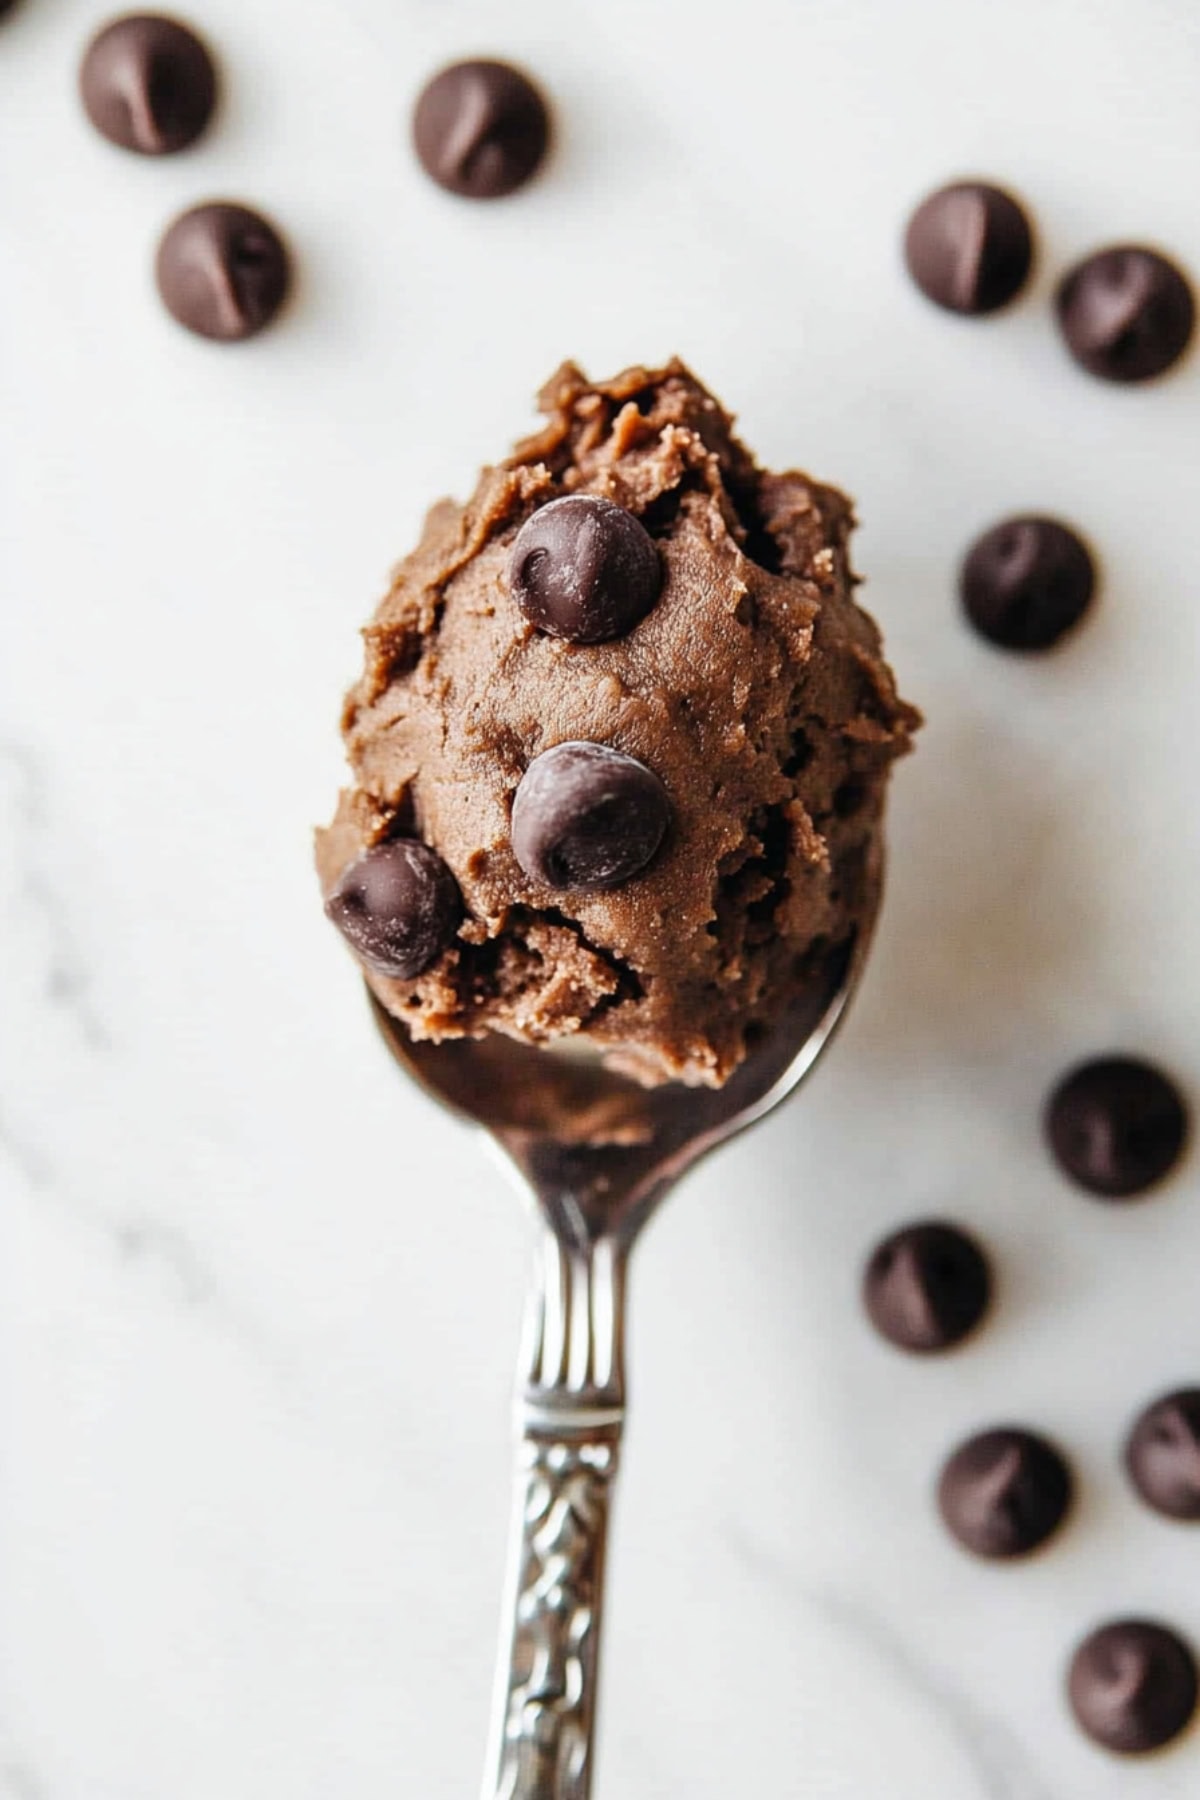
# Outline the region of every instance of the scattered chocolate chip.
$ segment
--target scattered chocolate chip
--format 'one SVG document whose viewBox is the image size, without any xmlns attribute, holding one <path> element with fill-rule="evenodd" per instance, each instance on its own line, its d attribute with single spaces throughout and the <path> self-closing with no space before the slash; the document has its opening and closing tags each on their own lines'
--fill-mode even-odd
<svg viewBox="0 0 1200 1800">
<path fill-rule="evenodd" d="M 461 897 L 450 869 L 435 852 L 416 839 L 400 837 L 366 851 L 345 870 L 326 902 L 325 910 L 363 962 L 379 975 L 405 980 L 417 977 L 446 949 L 454 937 L 462 915 Z"/>
<path fill-rule="evenodd" d="M 1085 1733 L 1104 1748 L 1119 1754 L 1140 1754 L 1160 1748 L 1181 1733 L 1195 1714 L 1197 1699 L 1197 1669 L 1191 1649 L 1176 1633 L 1157 1623 L 1127 1618 L 1096 1629 L 1077 1647 L 1068 1672 L 1068 1696 L 1076 1719 Z"/>
<path fill-rule="evenodd" d="M 1101 1198 L 1120 1199 L 1139 1194 L 1163 1178 L 1179 1159 L 1187 1136 L 1188 1116 L 1179 1090 L 1165 1074 L 1148 1063 L 1130 1057 L 1110 1056 L 1088 1061 L 1069 1072 L 1052 1091 L 1045 1109 L 1044 1126 L 1049 1145 L 1062 1171 L 1079 1185 Z"/>
<path fill-rule="evenodd" d="M 938 1484 L 938 1502 L 944 1522 L 960 1544 L 980 1557 L 1006 1559 L 1025 1555 L 1041 1545 L 1058 1528 L 1068 1509 L 1072 1494 L 1072 1476 L 1060 1453 L 1047 1441 L 1024 1429 L 996 1428 L 973 1437 L 960 1446 L 946 1462 Z"/>
<path fill-rule="evenodd" d="M 991 1285 L 988 1263 L 978 1244 L 957 1226 L 939 1221 L 928 1221 L 905 1226 L 882 1241 L 869 1257 L 863 1274 L 862 1293 L 867 1314 L 881 1335 L 900 1348 L 916 1352 L 942 1351 L 960 1342 L 981 1320 L 989 1304 Z"/>
<path fill-rule="evenodd" d="M 1195 306 L 1189 283 L 1179 268 L 1155 251 L 1139 246 L 1123 245 L 1103 250 L 1080 262 L 1063 278 L 1056 295 L 1057 318 L 1068 349 L 1076 361 L 1093 375 L 1113 382 L 1137 383 L 1162 375 L 1183 353 L 1193 333 Z"/>
<path fill-rule="evenodd" d="M 550 132 L 548 108 L 537 88 L 520 70 L 497 60 L 471 60 L 453 64 L 434 76 L 419 95 L 413 114 L 412 133 L 416 153 L 426 173 L 443 188 L 461 196 L 484 200 L 503 197 L 526 183 L 534 175 L 546 153 Z"/>
<path fill-rule="evenodd" d="M 191 29 L 173 19 L 153 14 L 132 14 L 119 18 L 100 30 L 88 46 L 80 70 L 80 92 L 87 115 L 97 130 L 112 143 L 131 151 L 154 156 L 178 152 L 194 142 L 205 129 L 214 111 L 217 90 L 215 70 L 207 49 Z"/>
<path fill-rule="evenodd" d="M 959 583 L 961 603 L 972 626 L 993 644 L 1012 651 L 1041 651 L 1051 647 L 1082 619 L 1095 588 L 1095 569 L 1089 549 L 1075 532 L 1049 517 L 1033 515 L 1009 518 L 990 529 L 973 544 L 962 566 Z"/>
<path fill-rule="evenodd" d="M 634 514 L 602 497 L 581 494 L 557 499 L 540 508 L 524 523 L 514 543 L 509 566 L 509 585 L 523 613 L 541 631 L 576 642 L 597 643 L 626 634 L 654 605 L 661 587 L 662 571 L 655 543 Z"/>
<path fill-rule="evenodd" d="M 286 298 L 290 280 L 288 251 L 275 229 L 265 218 L 241 205 L 215 201 L 195 207 L 177 218 L 161 240 L 156 263 L 157 282 L 164 304 L 179 323 L 200 336 L 223 342 L 240 341 L 258 333 L 275 318 Z"/>
<path fill-rule="evenodd" d="M 963 180 L 946 186 L 929 195 L 914 212 L 907 228 L 904 245 L 907 268 L 920 290 L 938 306 L 958 314 L 981 315 L 993 312 L 1012 300 L 1028 279 L 1033 259 L 1033 239 L 1024 210 L 1012 196 L 992 184 Z"/>
<path fill-rule="evenodd" d="M 512 845 L 517 860 L 527 876 L 560 891 L 597 892 L 617 887 L 645 869 L 658 850 L 670 822 L 670 802 L 660 778 L 634 758 L 598 743 L 571 741 L 548 750 L 531 762 L 516 792 L 512 816 Z"/>
<path fill-rule="evenodd" d="M 1138 1493 L 1151 1508 L 1171 1519 L 1200 1522 L 1200 1387 L 1172 1392 L 1147 1407 L 1136 1421 L 1125 1447 L 1125 1466 Z"/>
</svg>

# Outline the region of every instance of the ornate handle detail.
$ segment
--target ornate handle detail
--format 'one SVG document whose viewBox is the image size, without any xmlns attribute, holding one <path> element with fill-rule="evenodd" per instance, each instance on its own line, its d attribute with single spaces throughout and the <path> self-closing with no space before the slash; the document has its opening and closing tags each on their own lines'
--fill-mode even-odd
<svg viewBox="0 0 1200 1800">
<path fill-rule="evenodd" d="M 607 1239 L 583 1252 L 568 1249 L 548 1234 L 540 1250 L 529 1314 L 519 1418 L 517 1511 L 489 1761 L 482 1800 L 587 1800 L 590 1794 L 603 1585 L 611 1488 L 617 1467 L 623 1416 L 624 1251 Z"/>
</svg>

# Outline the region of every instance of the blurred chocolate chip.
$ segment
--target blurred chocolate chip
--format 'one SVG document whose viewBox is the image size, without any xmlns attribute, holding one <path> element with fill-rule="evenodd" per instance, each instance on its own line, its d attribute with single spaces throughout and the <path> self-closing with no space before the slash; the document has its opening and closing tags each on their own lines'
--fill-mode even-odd
<svg viewBox="0 0 1200 1800">
<path fill-rule="evenodd" d="M 1063 1457 L 1048 1441 L 1026 1430 L 1005 1427 L 988 1430 L 965 1441 L 945 1463 L 938 1485 L 938 1503 L 944 1522 L 960 1544 L 980 1557 L 1003 1559 L 1018 1557 L 1033 1551 L 1054 1533 L 1064 1518 L 1072 1497 L 1072 1478 Z"/>
<path fill-rule="evenodd" d="M 286 247 L 274 227 L 262 216 L 236 203 L 214 202 L 197 206 L 178 217 L 163 236 L 157 255 L 156 272 L 160 295 L 174 318 L 192 332 L 212 340 L 232 343 L 255 335 L 273 320 L 287 297 L 291 268 Z"/>
<path fill-rule="evenodd" d="M 523 613 L 536 627 L 552 635 L 582 643 L 595 643 L 626 634 L 651 608 L 658 596 L 663 576 L 654 541 L 634 514 L 606 499 L 591 495 L 574 495 L 549 502 L 527 520 L 514 541 L 509 567 L 509 585 Z"/>
<path fill-rule="evenodd" d="M 1125 1447 L 1125 1466 L 1138 1493 L 1149 1506 L 1166 1517 L 1183 1521 L 1200 1521 L 1200 1387 L 1171 1392 L 1147 1407 L 1136 1421 Z"/>
<path fill-rule="evenodd" d="M 991 1285 L 988 1263 L 978 1244 L 957 1226 L 939 1221 L 925 1221 L 904 1227 L 883 1240 L 871 1254 L 863 1274 L 862 1291 L 865 1309 L 879 1333 L 899 1348 L 916 1352 L 936 1352 L 957 1344 L 979 1323 L 989 1304 Z"/>
<path fill-rule="evenodd" d="M 1034 514 L 1006 519 L 983 534 L 971 548 L 960 571 L 960 599 L 969 621 L 980 634 L 999 647 L 1019 651 L 1040 651 L 1050 648 L 1084 616 L 1095 588 L 1095 567 L 1087 546 L 1076 533 L 1054 519 Z"/>
<path fill-rule="evenodd" d="M 994 185 L 976 181 L 959 181 L 929 194 L 912 216 L 905 235 L 905 262 L 915 283 L 930 300 L 946 310 L 965 315 L 983 315 L 997 310 L 1013 299 L 1028 279 L 1033 259 L 1032 235 L 1024 210 L 1012 196 Z"/>
<path fill-rule="evenodd" d="M 435 852 L 416 839 L 402 838 L 389 841 L 363 853 L 346 869 L 327 899 L 325 909 L 363 963 L 379 975 L 404 980 L 416 978 L 446 949 L 454 937 L 462 915 L 462 899 L 451 871 Z"/>
<path fill-rule="evenodd" d="M 1141 246 L 1123 245 L 1098 252 L 1076 265 L 1061 281 L 1055 298 L 1059 324 L 1069 352 L 1082 367 L 1100 378 L 1119 383 L 1143 382 L 1164 373 L 1184 352 L 1194 331 L 1195 303 L 1188 281 L 1181 270 L 1159 253 Z"/>
<path fill-rule="evenodd" d="M 1189 1646 L 1174 1632 L 1153 1621 L 1125 1619 L 1095 1629 L 1077 1648 L 1068 1673 L 1068 1695 L 1075 1718 L 1085 1733 L 1104 1748 L 1119 1754 L 1139 1754 L 1158 1749 L 1180 1734 L 1194 1716 L 1197 1702 L 1197 1669 Z"/>
<path fill-rule="evenodd" d="M 1180 1158 L 1189 1124 L 1183 1100 L 1174 1083 L 1156 1067 L 1132 1057 L 1108 1056 L 1083 1063 L 1069 1072 L 1052 1091 L 1045 1109 L 1044 1126 L 1049 1145 L 1060 1168 L 1071 1179 L 1100 1198 L 1120 1199 L 1139 1194 L 1163 1178 Z"/>
<path fill-rule="evenodd" d="M 215 70 L 207 49 L 191 29 L 173 19 L 153 14 L 132 14 L 116 19 L 97 33 L 87 48 L 80 70 L 80 92 L 87 115 L 97 130 L 115 145 L 146 155 L 164 155 L 184 149 L 202 134 L 214 111 L 217 89 Z"/>
<path fill-rule="evenodd" d="M 445 190 L 470 198 L 491 199 L 505 196 L 526 183 L 541 165 L 549 143 L 550 127 L 547 105 L 533 83 L 519 70 L 504 62 L 484 59 L 459 62 L 442 70 L 423 88 L 414 108 L 412 131 L 416 153 L 426 173 Z"/>
<path fill-rule="evenodd" d="M 658 850 L 670 822 L 670 802 L 660 778 L 634 758 L 598 743 L 571 741 L 547 750 L 530 764 L 516 792 L 512 816 L 512 845 L 517 860 L 528 877 L 558 890 L 597 892 L 617 887 L 645 869 Z"/>
</svg>

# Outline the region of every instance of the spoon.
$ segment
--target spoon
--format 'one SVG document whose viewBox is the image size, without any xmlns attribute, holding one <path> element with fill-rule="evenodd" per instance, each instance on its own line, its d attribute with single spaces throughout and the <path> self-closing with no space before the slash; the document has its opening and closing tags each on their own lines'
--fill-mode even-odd
<svg viewBox="0 0 1200 1800">
<path fill-rule="evenodd" d="M 481 1800 L 587 1800 L 591 1787 L 607 1527 L 625 1408 L 624 1332 L 628 1257 L 638 1234 L 669 1189 L 699 1157 L 765 1116 L 799 1086 L 829 1042 L 862 974 L 874 919 L 870 914 L 850 939 L 814 955 L 796 1001 L 719 1090 L 670 1083 L 649 1090 L 590 1061 L 520 1044 L 500 1035 L 432 1044 L 415 1040 L 372 996 L 375 1019 L 394 1057 L 435 1099 L 484 1129 L 511 1160 L 537 1224 L 536 1257 L 518 1378 L 518 1499 L 509 1564 L 491 1735 Z"/>
</svg>

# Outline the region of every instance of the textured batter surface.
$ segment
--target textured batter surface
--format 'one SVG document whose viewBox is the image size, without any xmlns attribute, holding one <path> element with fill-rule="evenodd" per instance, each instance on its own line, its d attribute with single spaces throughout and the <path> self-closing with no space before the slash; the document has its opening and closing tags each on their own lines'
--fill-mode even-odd
<svg viewBox="0 0 1200 1800">
<path fill-rule="evenodd" d="M 582 1032 L 613 1064 L 645 1079 L 721 1084 L 744 1056 L 747 1040 L 791 999 L 813 946 L 847 937 L 876 903 L 877 842 L 889 765 L 907 746 L 918 716 L 898 698 L 873 621 L 854 604 L 846 544 L 853 517 L 846 497 L 801 475 L 760 472 L 717 403 L 678 362 L 593 385 L 570 363 L 551 378 L 539 400 L 549 423 L 499 467 L 486 469 L 470 502 L 437 504 L 366 632 L 365 673 L 347 698 L 343 727 L 354 780 L 318 841 L 318 866 L 327 891 L 355 854 L 399 832 L 418 835 L 445 859 L 460 885 L 466 910 L 457 941 L 415 981 L 368 976 L 376 995 L 416 1036 L 436 1039 L 496 1030 L 539 1044 Z M 667 842 L 647 871 L 612 892 L 583 896 L 544 889 L 522 873 L 509 844 L 512 795 L 532 758 L 572 738 L 604 742 L 640 759 L 665 782 L 675 813 Z M 658 544 L 665 572 L 660 599 L 627 636 L 597 645 L 572 644 L 534 631 L 507 590 L 507 563 L 515 533 L 539 504 L 581 490 L 605 496 L 636 513 Z"/>
</svg>

